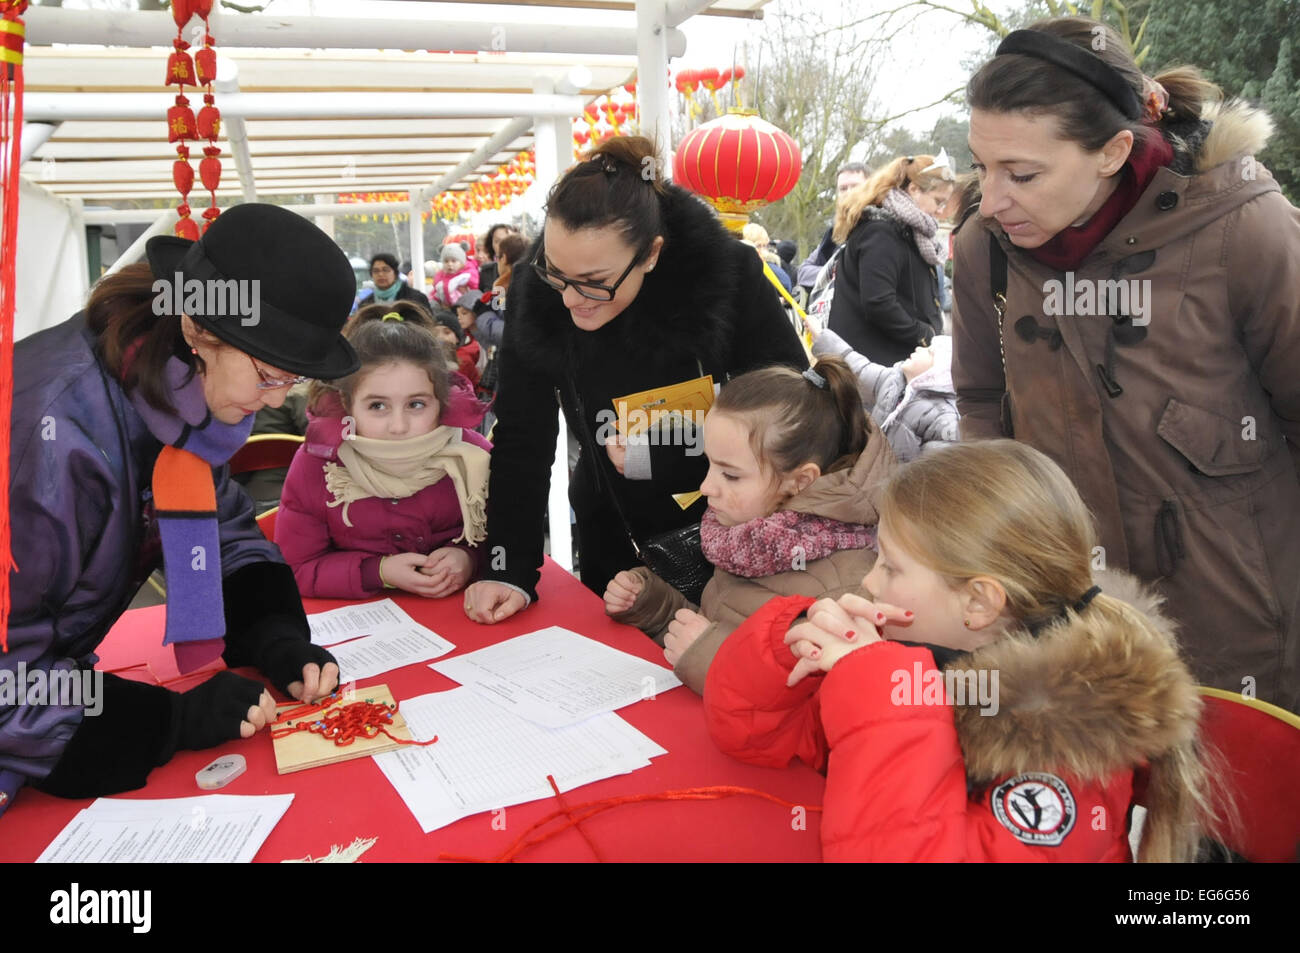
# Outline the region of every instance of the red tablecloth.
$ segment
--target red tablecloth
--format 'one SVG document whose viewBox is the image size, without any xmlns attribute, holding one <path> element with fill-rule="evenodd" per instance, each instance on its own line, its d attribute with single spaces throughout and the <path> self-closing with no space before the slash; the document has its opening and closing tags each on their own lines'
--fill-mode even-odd
<svg viewBox="0 0 1300 953">
<path fill-rule="evenodd" d="M 503 817 L 484 812 L 425 835 L 399 796 L 369 757 L 284 776 L 276 775 L 270 738 L 264 730 L 253 737 L 201 752 L 183 752 L 151 774 L 147 787 L 120 797 L 160 798 L 202 795 L 193 776 L 219 753 L 238 752 L 248 760 L 248 770 L 218 793 L 239 795 L 295 793 L 294 802 L 255 858 L 260 862 L 327 854 L 331 845 L 347 846 L 355 837 L 378 838 L 363 861 L 436 860 L 442 852 L 488 859 L 499 855 L 530 825 L 559 807 L 553 798 L 507 808 Z M 713 801 L 644 802 L 622 806 L 582 823 L 583 834 L 571 829 L 524 853 L 520 859 L 538 861 L 590 861 L 598 858 L 609 861 L 811 861 L 820 859 L 818 812 L 799 811 L 748 795 Z M 646 768 L 576 789 L 563 795 L 570 805 L 603 798 L 702 786 L 733 785 L 755 788 L 801 806 L 821 805 L 823 777 L 800 764 L 777 771 L 742 764 L 718 752 L 706 733 L 701 700 L 683 687 L 620 710 L 619 714 L 669 751 Z M 540 602 L 503 623 L 483 627 L 465 619 L 461 595 L 434 601 L 396 592 L 392 597 L 414 618 L 467 651 L 555 624 L 663 664 L 662 652 L 639 632 L 606 618 L 601 601 L 575 578 L 548 560 L 539 586 Z M 0 861 L 32 861 L 89 800 L 61 800 L 25 787 L 0 822 Z M 174 673 L 161 646 L 163 608 L 127 612 L 100 648 L 100 669 L 113 670 L 148 661 L 123 675 L 164 681 Z M 359 683 L 387 683 L 398 700 L 455 687 L 455 683 L 419 663 Z M 309 614 L 345 604 L 337 601 L 307 600 Z M 195 682 L 190 679 L 170 685 L 182 690 Z"/>
</svg>

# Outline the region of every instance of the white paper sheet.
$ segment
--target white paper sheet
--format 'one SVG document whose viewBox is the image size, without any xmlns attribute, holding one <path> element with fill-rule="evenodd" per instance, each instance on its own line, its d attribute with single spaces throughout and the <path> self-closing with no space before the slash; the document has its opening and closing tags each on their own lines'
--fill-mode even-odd
<svg viewBox="0 0 1300 953">
<path fill-rule="evenodd" d="M 332 646 L 329 650 L 339 664 L 341 684 L 378 675 L 399 668 L 437 658 L 454 650 L 454 645 L 426 628 L 414 624 L 406 628 L 385 630 L 379 633 Z"/>
<path fill-rule="evenodd" d="M 682 685 L 671 670 L 562 628 L 554 626 L 508 640 L 471 653 L 432 664 L 431 668 L 519 715 L 546 727 L 559 728 L 648 698 Z"/>
<path fill-rule="evenodd" d="M 312 643 L 326 647 L 339 642 L 364 636 L 417 629 L 434 636 L 432 631 L 419 624 L 389 597 L 378 601 L 345 606 L 308 616 Z"/>
<path fill-rule="evenodd" d="M 292 803 L 293 794 L 263 796 L 209 795 L 186 798 L 137 800 L 101 798 L 79 812 L 38 858 L 37 863 L 101 863 L 106 862 L 195 863 L 249 863 Z"/>
<path fill-rule="evenodd" d="M 553 776 L 561 792 L 650 765 L 649 758 L 667 751 L 613 713 L 602 714 L 570 727 L 549 730 L 519 717 L 463 687 L 404 700 L 400 708 L 414 737 L 423 741 L 436 735 L 438 743 L 425 747 L 410 747 L 374 756 L 374 760 L 405 801 L 425 834 L 476 813 L 554 796 L 546 776 Z"/>
</svg>

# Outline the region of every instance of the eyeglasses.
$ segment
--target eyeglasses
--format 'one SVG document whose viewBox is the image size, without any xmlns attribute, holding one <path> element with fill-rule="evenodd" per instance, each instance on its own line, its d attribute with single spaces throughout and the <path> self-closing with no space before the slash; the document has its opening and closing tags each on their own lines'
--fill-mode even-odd
<svg viewBox="0 0 1300 953">
<path fill-rule="evenodd" d="M 630 274 L 637 263 L 641 261 L 650 245 L 642 246 L 624 271 L 612 285 L 570 279 L 547 269 L 544 264 L 544 245 L 539 243 L 538 251 L 531 263 L 533 269 L 546 284 L 560 292 L 571 286 L 584 298 L 597 301 L 609 301 L 613 300 L 619 287 Z"/>
<path fill-rule="evenodd" d="M 260 380 L 257 386 L 259 390 L 272 390 L 289 387 L 308 382 L 311 378 L 304 376 L 297 376 L 286 379 L 273 378 L 266 374 L 251 356 L 246 354 L 253 366 Z"/>
</svg>

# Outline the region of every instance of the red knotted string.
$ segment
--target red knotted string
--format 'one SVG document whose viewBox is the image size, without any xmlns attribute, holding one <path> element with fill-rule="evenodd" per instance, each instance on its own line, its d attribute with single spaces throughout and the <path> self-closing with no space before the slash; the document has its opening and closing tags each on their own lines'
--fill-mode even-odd
<svg viewBox="0 0 1300 953">
<path fill-rule="evenodd" d="M 18 223 L 19 175 L 23 118 L 24 80 L 22 62 L 23 37 L 20 17 L 28 4 L 24 0 L 10 0 L 0 4 L 0 13 L 9 25 L 2 34 L 4 56 L 0 60 L 0 210 L 0 651 L 8 652 L 8 619 L 11 606 L 10 571 L 19 569 L 11 553 L 9 501 L 9 469 L 13 383 L 14 320 L 16 300 L 16 254 Z"/>
<path fill-rule="evenodd" d="M 752 788 L 727 785 L 672 790 L 656 793 L 613 797 L 587 802 L 570 807 L 560 799 L 561 809 L 551 813 L 529 827 L 501 854 L 490 860 L 443 852 L 439 856 L 439 860 L 480 863 L 500 863 L 513 862 L 521 853 L 554 837 L 596 815 L 612 809 L 634 803 L 658 801 L 715 800 L 736 796 L 754 796 L 791 808 L 803 806 L 809 811 L 820 812 L 823 807 L 799 805 Z M 567 822 L 535 838 L 530 835 L 561 817 L 567 818 Z M 595 853 L 595 846 L 579 826 L 579 831 Z M 552 777 L 548 776 L 548 780 L 558 796 L 558 790 Z"/>
<path fill-rule="evenodd" d="M 393 725 L 393 718 L 399 706 L 373 702 L 369 699 L 354 702 L 325 711 L 342 699 L 341 692 L 335 692 L 320 702 L 303 705 L 285 712 L 272 722 L 271 738 L 276 739 L 302 731 L 317 734 L 341 747 L 351 745 L 356 739 L 372 739 L 381 734 L 398 743 L 424 746 L 432 744 L 438 740 L 436 736 L 428 741 L 419 741 L 394 736 L 384 727 Z M 313 720 L 310 716 L 325 712 L 321 717 Z M 277 724 L 286 726 L 277 729 Z"/>
</svg>

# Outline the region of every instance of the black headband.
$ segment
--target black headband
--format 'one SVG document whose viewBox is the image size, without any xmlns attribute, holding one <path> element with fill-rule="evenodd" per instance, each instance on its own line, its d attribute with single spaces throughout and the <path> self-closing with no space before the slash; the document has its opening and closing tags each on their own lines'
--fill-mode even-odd
<svg viewBox="0 0 1300 953">
<path fill-rule="evenodd" d="M 998 47 L 995 55 L 1016 54 L 1038 58 L 1066 70 L 1099 90 L 1130 120 L 1137 120 L 1142 114 L 1140 97 L 1118 71 L 1088 51 L 1068 41 L 1047 33 L 1033 30 L 1015 30 L 1006 36 Z"/>
</svg>

